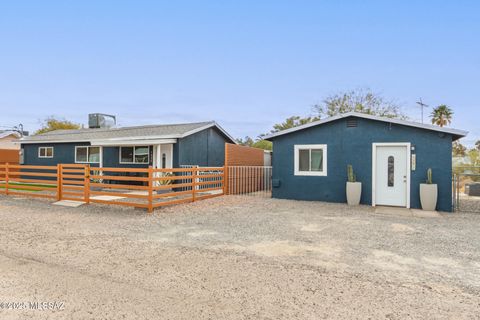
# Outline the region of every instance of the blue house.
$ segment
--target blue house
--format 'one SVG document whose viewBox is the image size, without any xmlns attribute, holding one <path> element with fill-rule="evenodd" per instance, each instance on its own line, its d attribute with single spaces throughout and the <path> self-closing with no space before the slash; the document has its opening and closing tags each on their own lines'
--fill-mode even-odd
<svg viewBox="0 0 480 320">
<path fill-rule="evenodd" d="M 360 113 L 352 112 L 317 121 L 269 135 L 265 138 L 273 142 L 273 184 L 272 197 L 286 199 L 313 200 L 346 203 L 347 165 L 352 164 L 358 181 L 362 183 L 361 203 L 374 206 L 381 205 L 411 208 L 420 208 L 419 185 L 425 182 L 427 169 L 431 168 L 433 172 L 433 182 L 438 185 L 438 196 L 437 209 L 441 211 L 452 211 L 452 142 L 467 135 L 465 131 L 395 119 L 379 117 Z"/>
<path fill-rule="evenodd" d="M 57 130 L 43 134 L 24 137 L 21 141 L 21 164 L 30 165 L 55 165 L 59 163 L 71 164 L 75 163 L 84 164 L 89 164 L 93 167 L 121 167 L 144 168 L 151 166 L 155 168 L 174 168 L 182 165 L 219 166 L 224 166 L 225 143 L 235 143 L 234 139 L 214 121 L 208 122 L 141 126 L 114 128 L 90 128 L 74 130 Z"/>
</svg>

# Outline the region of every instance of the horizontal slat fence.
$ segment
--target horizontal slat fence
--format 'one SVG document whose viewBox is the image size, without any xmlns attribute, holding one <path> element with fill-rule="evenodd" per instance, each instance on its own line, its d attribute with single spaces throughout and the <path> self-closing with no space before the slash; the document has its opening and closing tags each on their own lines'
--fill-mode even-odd
<svg viewBox="0 0 480 320">
<path fill-rule="evenodd" d="M 151 167 L 147 168 L 99 168 L 81 164 L 59 164 L 55 166 L 38 166 L 14 165 L 6 163 L 0 166 L 0 194 L 42 197 L 60 200 L 67 200 L 145 208 L 150 212 L 159 207 L 194 201 L 224 195 L 225 170 L 223 167 L 205 168 L 194 167 L 190 168 L 155 169 Z"/>
</svg>

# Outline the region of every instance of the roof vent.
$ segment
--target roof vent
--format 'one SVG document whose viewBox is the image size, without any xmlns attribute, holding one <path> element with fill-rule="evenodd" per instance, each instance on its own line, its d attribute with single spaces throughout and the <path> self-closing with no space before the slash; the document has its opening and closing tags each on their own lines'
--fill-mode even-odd
<svg viewBox="0 0 480 320">
<path fill-rule="evenodd" d="M 348 118 L 346 122 L 347 128 L 357 127 L 358 125 L 357 119 L 355 118 Z"/>
<path fill-rule="evenodd" d="M 110 128 L 116 125 L 116 117 L 112 115 L 105 114 L 99 113 L 92 113 L 94 114 L 89 114 L 89 128 Z"/>
</svg>

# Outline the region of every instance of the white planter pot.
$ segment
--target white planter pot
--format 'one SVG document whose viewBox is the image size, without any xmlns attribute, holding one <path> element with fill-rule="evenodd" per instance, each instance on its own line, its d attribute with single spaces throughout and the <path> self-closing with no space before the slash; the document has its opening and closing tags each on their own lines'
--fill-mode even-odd
<svg viewBox="0 0 480 320">
<path fill-rule="evenodd" d="M 438 184 L 420 184 L 420 198 L 422 209 L 428 211 L 435 211 L 437 203 L 438 190 L 437 185 Z"/>
<path fill-rule="evenodd" d="M 361 194 L 362 186 L 361 182 L 347 182 L 346 187 L 346 191 L 347 201 L 348 205 L 359 205 L 360 203 Z"/>
</svg>

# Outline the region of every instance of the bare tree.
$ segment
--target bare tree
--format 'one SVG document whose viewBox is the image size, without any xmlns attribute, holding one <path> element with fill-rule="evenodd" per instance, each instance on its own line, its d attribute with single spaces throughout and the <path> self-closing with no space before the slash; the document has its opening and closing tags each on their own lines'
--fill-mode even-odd
<svg viewBox="0 0 480 320">
<path fill-rule="evenodd" d="M 332 95 L 324 99 L 322 103 L 313 106 L 313 111 L 320 117 L 331 117 L 340 114 L 354 111 L 357 112 L 385 117 L 406 119 L 407 117 L 401 112 L 401 108 L 391 100 L 387 100 L 379 94 L 375 93 L 368 88 L 366 89 L 360 89 L 343 92 Z"/>
</svg>

